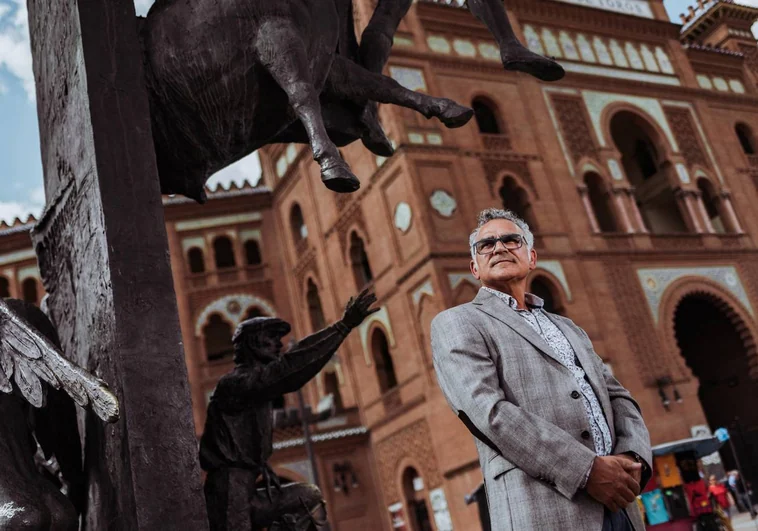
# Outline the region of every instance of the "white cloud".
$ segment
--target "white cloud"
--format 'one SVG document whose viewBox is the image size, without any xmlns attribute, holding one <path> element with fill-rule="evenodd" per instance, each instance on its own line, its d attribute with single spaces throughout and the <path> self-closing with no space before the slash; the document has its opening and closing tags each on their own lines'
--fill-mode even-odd
<svg viewBox="0 0 758 531">
<path fill-rule="evenodd" d="M 44 207 L 45 203 L 44 188 L 40 186 L 30 191 L 28 199 L 24 201 L 0 201 L 0 219 L 11 225 L 16 217 L 25 222 L 29 215 L 33 215 L 38 219 Z"/>
<path fill-rule="evenodd" d="M 32 58 L 29 38 L 28 15 L 25 0 L 0 0 L 0 70 L 4 70 L 12 76 L 20 81 L 30 101 L 34 101 L 35 95 L 34 80 L 32 66 Z"/>
<path fill-rule="evenodd" d="M 18 80 L 22 85 L 30 101 L 35 101 L 35 89 L 32 62 L 32 56 L 29 37 L 28 14 L 25 0 L 0 0 L 0 71 L 5 71 Z M 145 15 L 155 0 L 135 0 L 135 8 L 138 15 Z M 0 84 L 0 95 L 7 91 L 7 85 Z"/>
<path fill-rule="evenodd" d="M 212 191 L 220 185 L 227 189 L 232 182 L 242 186 L 246 180 L 253 185 L 257 184 L 261 174 L 260 160 L 256 151 L 233 164 L 223 169 L 215 174 L 208 180 L 207 185 Z"/>
</svg>

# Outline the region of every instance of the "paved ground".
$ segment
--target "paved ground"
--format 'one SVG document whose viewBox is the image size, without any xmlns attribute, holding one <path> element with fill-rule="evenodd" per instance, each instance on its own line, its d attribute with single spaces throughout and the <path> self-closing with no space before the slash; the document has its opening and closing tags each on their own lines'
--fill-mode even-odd
<svg viewBox="0 0 758 531">
<path fill-rule="evenodd" d="M 758 519 L 754 520 L 751 519 L 749 513 L 743 513 L 739 514 L 732 519 L 732 526 L 735 531 L 758 531 Z"/>
</svg>

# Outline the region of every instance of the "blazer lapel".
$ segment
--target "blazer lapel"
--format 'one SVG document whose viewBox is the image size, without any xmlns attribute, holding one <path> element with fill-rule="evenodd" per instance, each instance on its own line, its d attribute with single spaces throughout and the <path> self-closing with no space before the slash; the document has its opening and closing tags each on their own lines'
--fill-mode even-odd
<svg viewBox="0 0 758 531">
<path fill-rule="evenodd" d="M 606 416 L 606 419 L 610 419 L 609 415 L 612 411 L 610 402 L 607 397 L 606 386 L 603 376 L 597 370 L 594 358 L 595 352 L 587 348 L 578 335 L 571 327 L 561 320 L 546 312 L 545 313 L 548 317 L 563 333 L 572 347 L 583 369 L 601 404 Z"/>
<path fill-rule="evenodd" d="M 476 297 L 472 303 L 489 316 L 503 323 L 512 329 L 532 344 L 537 349 L 557 362 L 563 367 L 565 367 L 556 353 L 538 333 L 520 316 L 515 311 L 508 307 L 506 303 L 495 295 L 481 288 Z"/>
</svg>

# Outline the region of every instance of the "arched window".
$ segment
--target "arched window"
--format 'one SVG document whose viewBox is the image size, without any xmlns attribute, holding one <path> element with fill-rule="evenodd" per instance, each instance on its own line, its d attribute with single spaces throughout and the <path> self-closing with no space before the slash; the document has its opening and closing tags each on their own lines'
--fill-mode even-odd
<svg viewBox="0 0 758 531">
<path fill-rule="evenodd" d="M 475 98 L 472 103 L 472 109 L 474 110 L 476 122 L 479 129 L 480 133 L 497 135 L 502 133 L 499 123 L 498 116 L 495 106 L 482 98 Z"/>
<path fill-rule="evenodd" d="M 525 221 L 533 232 L 537 232 L 537 226 L 528 192 L 522 187 L 518 183 L 513 177 L 506 177 L 499 191 L 499 193 L 504 209 L 511 211 Z"/>
<path fill-rule="evenodd" d="M 685 220 L 685 214 L 681 211 L 666 172 L 659 169 L 663 166 L 662 156 L 665 152 L 665 140 L 661 139 L 655 128 L 642 117 L 630 111 L 620 111 L 612 117 L 610 125 L 611 136 L 622 157 L 622 163 L 627 177 L 634 188 L 635 199 L 646 228 L 653 234 L 682 233 L 688 230 Z"/>
<path fill-rule="evenodd" d="M 341 396 L 338 376 L 335 370 L 324 372 L 324 392 L 325 396 L 332 395 L 334 402 L 334 407 L 337 412 L 343 411 L 344 407 Z"/>
<path fill-rule="evenodd" d="M 637 138 L 634 145 L 634 158 L 644 179 L 648 179 L 656 174 L 658 170 L 657 157 L 656 151 L 653 145 L 648 139 L 642 138 Z"/>
<path fill-rule="evenodd" d="M 403 487 L 403 493 L 409 513 L 408 516 L 411 531 L 432 531 L 433 529 L 425 494 L 426 488 L 423 479 L 413 467 L 408 467 L 404 472 L 402 477 Z"/>
<path fill-rule="evenodd" d="M 595 173 L 588 173 L 585 177 L 585 183 L 587 187 L 587 192 L 593 211 L 601 232 L 615 232 L 617 228 L 611 204 L 611 198 L 607 184 L 601 176 Z"/>
<path fill-rule="evenodd" d="M 358 289 L 361 289 L 373 280 L 373 276 L 363 241 L 356 232 L 352 232 L 350 238 L 350 259 L 354 278 Z"/>
<path fill-rule="evenodd" d="M 188 251 L 188 260 L 189 268 L 190 272 L 194 274 L 206 272 L 205 271 L 204 253 L 200 248 L 194 247 Z"/>
<path fill-rule="evenodd" d="M 538 276 L 532 280 L 529 290 L 529 292 L 544 300 L 544 310 L 551 313 L 565 316 L 565 310 L 562 305 L 556 289 L 548 279 L 542 276 Z"/>
<path fill-rule="evenodd" d="M 735 127 L 735 132 L 738 138 L 743 151 L 746 155 L 752 155 L 756 154 L 756 144 L 750 127 L 743 123 L 738 123 Z"/>
<path fill-rule="evenodd" d="M 36 279 L 32 278 L 28 278 L 22 282 L 22 292 L 24 301 L 36 304 L 38 301 L 38 294 L 37 283 Z"/>
<path fill-rule="evenodd" d="M 290 226 L 293 240 L 296 244 L 308 238 L 308 232 L 300 206 L 297 204 L 293 204 L 290 214 Z"/>
<path fill-rule="evenodd" d="M 236 262 L 234 254 L 233 245 L 231 239 L 225 236 L 222 236 L 215 239 L 213 243 L 215 260 L 217 269 L 232 268 L 236 267 Z"/>
<path fill-rule="evenodd" d="M 318 288 L 311 278 L 309 279 L 307 285 L 307 292 L 306 296 L 309 315 L 311 325 L 313 332 L 325 329 L 326 324 Z"/>
<path fill-rule="evenodd" d="M 9 281 L 6 277 L 2 276 L 0 276 L 0 297 L 10 297 Z"/>
<path fill-rule="evenodd" d="M 246 257 L 247 265 L 255 266 L 262 264 L 262 259 L 259 245 L 256 240 L 251 239 L 246 241 L 244 245 Z"/>
<path fill-rule="evenodd" d="M 716 193 L 711 183 L 706 179 L 702 178 L 697 181 L 698 188 L 701 193 L 701 199 L 705 208 L 705 212 L 709 219 L 712 227 L 718 233 L 723 234 L 727 232 L 717 206 Z"/>
<path fill-rule="evenodd" d="M 371 349 L 381 392 L 385 393 L 393 388 L 397 387 L 397 380 L 387 338 L 383 332 L 378 328 L 372 333 Z"/>
<path fill-rule="evenodd" d="M 212 314 L 203 329 L 206 354 L 208 361 L 214 361 L 233 356 L 233 345 L 231 339 L 233 333 L 231 325 L 218 314 Z"/>
</svg>

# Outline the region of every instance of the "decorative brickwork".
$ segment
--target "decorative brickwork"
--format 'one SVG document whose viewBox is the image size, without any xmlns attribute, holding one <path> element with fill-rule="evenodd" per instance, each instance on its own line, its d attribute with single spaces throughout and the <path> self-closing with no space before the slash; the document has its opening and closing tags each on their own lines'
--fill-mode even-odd
<svg viewBox="0 0 758 531">
<path fill-rule="evenodd" d="M 317 282 L 320 282 L 320 278 L 318 264 L 316 258 L 316 252 L 314 248 L 310 247 L 303 253 L 299 253 L 299 260 L 293 272 L 299 286 L 304 286 L 305 277 L 310 273 L 314 276 Z"/>
<path fill-rule="evenodd" d="M 440 486 L 442 482 L 442 477 L 439 471 L 434 451 L 431 446 L 431 434 L 429 426 L 425 420 L 421 420 L 400 430 L 394 434 L 376 444 L 376 457 L 386 501 L 390 503 L 401 500 L 401 494 L 398 489 L 397 481 L 400 463 L 405 458 L 411 459 L 421 467 L 420 473 L 430 489 Z"/>
<path fill-rule="evenodd" d="M 332 227 L 325 233 L 327 238 L 336 233 L 339 240 L 342 251 L 342 255 L 346 257 L 348 252 L 347 248 L 348 244 L 348 231 L 357 226 L 368 240 L 368 234 L 366 228 L 365 218 L 362 210 L 360 201 L 356 201 L 349 204 Z M 346 194 L 337 194 L 340 195 L 348 195 Z"/>
<path fill-rule="evenodd" d="M 578 162 L 584 157 L 595 158 L 596 147 L 592 137 L 592 133 L 588 123 L 582 100 L 575 97 L 567 97 L 563 95 L 552 95 L 553 106 L 557 115 L 564 141 L 574 162 Z"/>
<path fill-rule="evenodd" d="M 625 333 L 629 344 L 635 356 L 635 364 L 643 381 L 647 385 L 653 385 L 656 379 L 668 372 L 665 364 L 659 357 L 663 347 L 660 342 L 648 305 L 641 288 L 632 264 L 615 262 L 605 264 L 606 273 L 613 299 L 620 302 L 617 306 L 621 322 L 625 324 Z"/>
<path fill-rule="evenodd" d="M 676 138 L 680 150 L 690 168 L 698 165 L 706 168 L 710 166 L 706 157 L 700 141 L 699 134 L 697 133 L 693 123 L 691 113 L 689 109 L 677 107 L 664 107 L 665 114 Z"/>
</svg>

